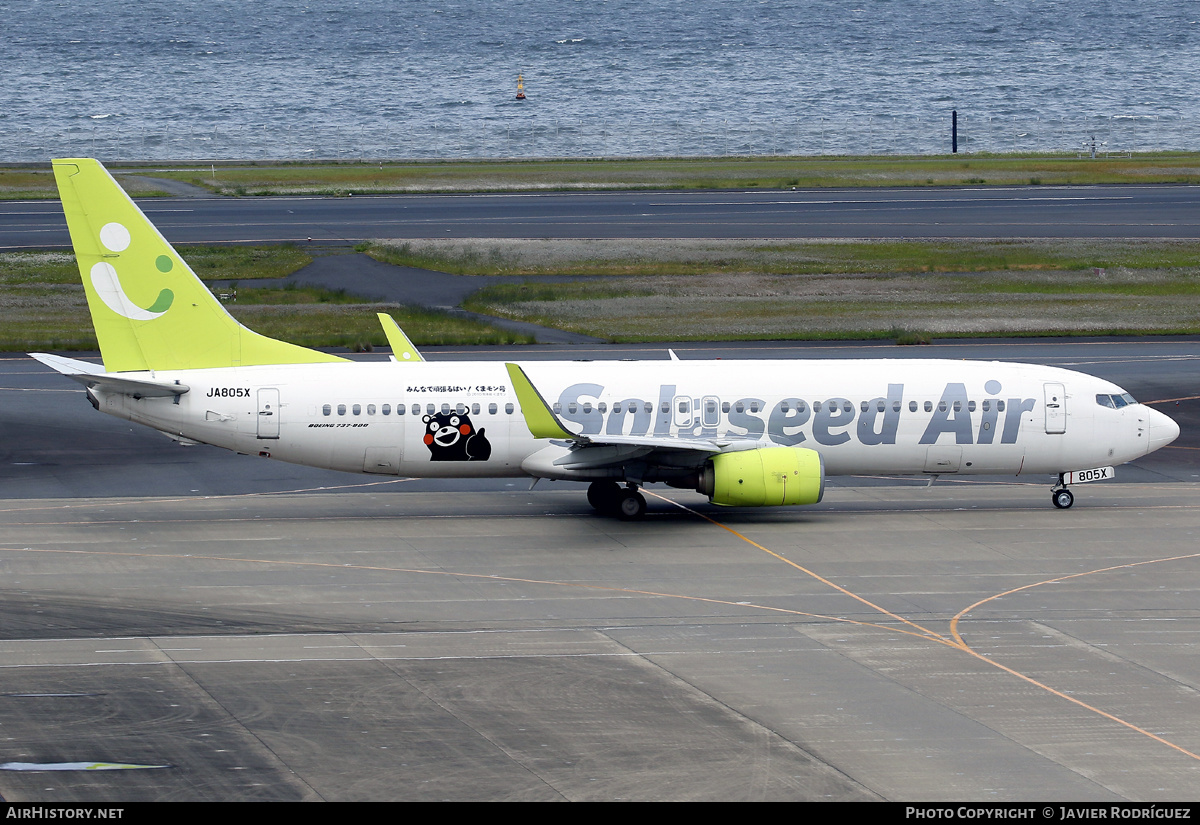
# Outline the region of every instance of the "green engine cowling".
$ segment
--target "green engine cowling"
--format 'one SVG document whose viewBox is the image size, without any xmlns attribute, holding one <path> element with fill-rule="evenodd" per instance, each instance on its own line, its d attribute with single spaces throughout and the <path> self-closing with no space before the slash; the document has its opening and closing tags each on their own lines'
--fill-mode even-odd
<svg viewBox="0 0 1200 825">
<path fill-rule="evenodd" d="M 814 450 L 796 447 L 772 447 L 713 455 L 702 471 L 698 491 L 708 496 L 712 503 L 729 506 L 770 506 L 814 504 L 822 499 L 824 487 L 824 471 L 821 456 Z"/>
</svg>

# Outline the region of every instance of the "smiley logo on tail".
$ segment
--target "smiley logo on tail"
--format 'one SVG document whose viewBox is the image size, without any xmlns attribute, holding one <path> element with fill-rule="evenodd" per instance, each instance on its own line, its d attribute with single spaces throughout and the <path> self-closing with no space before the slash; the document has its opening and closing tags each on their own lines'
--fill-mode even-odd
<svg viewBox="0 0 1200 825">
<path fill-rule="evenodd" d="M 172 306 L 174 296 L 171 290 L 163 289 L 149 308 L 140 307 L 127 296 L 121 285 L 117 271 L 111 264 L 102 261 L 93 265 L 90 271 L 91 282 L 98 296 L 111 311 L 131 320 L 147 321 L 160 317 Z M 100 242 L 111 252 L 120 253 L 129 247 L 132 239 L 128 230 L 122 223 L 107 223 L 100 231 Z M 171 260 L 167 255 L 160 255 L 156 261 L 156 268 L 164 274 L 174 268 Z"/>
</svg>

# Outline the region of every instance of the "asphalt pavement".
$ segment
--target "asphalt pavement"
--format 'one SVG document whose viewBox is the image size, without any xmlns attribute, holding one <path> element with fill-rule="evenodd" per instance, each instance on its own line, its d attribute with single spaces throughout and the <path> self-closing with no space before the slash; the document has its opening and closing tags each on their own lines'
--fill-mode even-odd
<svg viewBox="0 0 1200 825">
<path fill-rule="evenodd" d="M 328 197 L 163 198 L 139 200 L 142 209 L 172 243 L 304 243 L 348 245 L 379 238 L 847 238 L 1200 238 L 1200 186 L 1130 186 L 887 189 L 552 193 L 518 193 Z M 64 247 L 70 243 L 57 201 L 0 202 L 0 250 Z"/>
</svg>

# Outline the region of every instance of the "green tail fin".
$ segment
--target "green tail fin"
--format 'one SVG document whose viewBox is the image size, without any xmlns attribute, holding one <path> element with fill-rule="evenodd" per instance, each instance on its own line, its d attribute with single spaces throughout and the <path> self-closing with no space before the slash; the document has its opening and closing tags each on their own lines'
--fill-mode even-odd
<svg viewBox="0 0 1200 825">
<path fill-rule="evenodd" d="M 338 357 L 262 336 L 240 325 L 224 308 L 98 161 L 91 159 L 55 159 L 53 168 L 106 370 L 114 372 L 343 361 Z"/>
</svg>

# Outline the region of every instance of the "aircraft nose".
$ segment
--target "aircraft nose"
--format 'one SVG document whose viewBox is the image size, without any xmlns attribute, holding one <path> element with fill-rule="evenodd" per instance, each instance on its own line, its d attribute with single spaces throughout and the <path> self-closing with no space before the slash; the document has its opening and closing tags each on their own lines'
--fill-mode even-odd
<svg viewBox="0 0 1200 825">
<path fill-rule="evenodd" d="M 1148 454 L 1171 443 L 1179 436 L 1180 430 L 1178 424 L 1168 416 L 1156 410 L 1149 409 L 1149 427 Z"/>
</svg>

